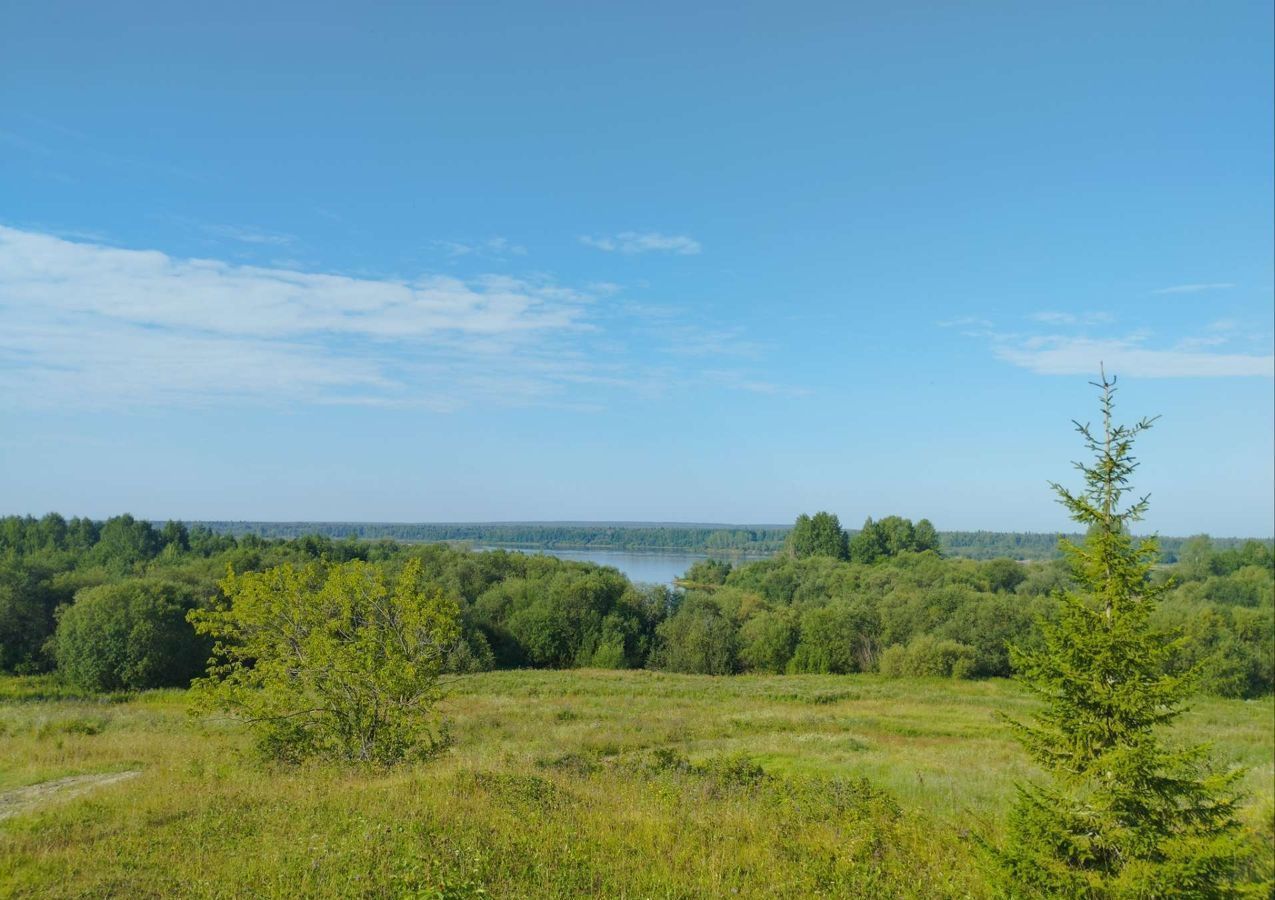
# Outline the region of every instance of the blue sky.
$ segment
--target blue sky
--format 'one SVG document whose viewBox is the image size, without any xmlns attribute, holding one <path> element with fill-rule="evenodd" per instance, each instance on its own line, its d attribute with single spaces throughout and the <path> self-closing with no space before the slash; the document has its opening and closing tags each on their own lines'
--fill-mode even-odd
<svg viewBox="0 0 1275 900">
<path fill-rule="evenodd" d="M 1092 417 L 1098 362 L 1121 376 L 1123 412 L 1164 416 L 1142 444 L 1142 486 L 1154 496 L 1147 527 L 1167 534 L 1272 535 L 1275 497 L 1272 16 L 1270 3 L 518 4 L 62 3 L 7 3 L 0 33 L 0 512 L 246 519 L 789 521 L 799 512 L 828 507 L 850 524 L 889 513 L 929 517 L 941 528 L 1066 529 L 1045 482 L 1070 478 L 1080 447 L 1069 420 Z"/>
</svg>

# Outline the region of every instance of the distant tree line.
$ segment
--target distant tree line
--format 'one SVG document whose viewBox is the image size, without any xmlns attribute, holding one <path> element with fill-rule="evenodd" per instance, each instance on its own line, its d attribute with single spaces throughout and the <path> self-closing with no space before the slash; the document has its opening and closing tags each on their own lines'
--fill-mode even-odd
<svg viewBox="0 0 1275 900">
<path fill-rule="evenodd" d="M 200 524 L 217 533 L 234 535 L 251 534 L 271 538 L 293 538 L 314 534 L 336 539 L 353 538 L 368 540 L 386 539 L 403 542 L 446 542 L 542 549 L 668 550 L 693 552 L 734 551 L 750 553 L 772 553 L 780 548 L 789 529 L 785 526 L 635 525 L 596 523 L 581 524 L 531 523 L 476 523 L 440 524 L 272 522 L 206 522 Z"/>
<path fill-rule="evenodd" d="M 439 591 L 457 605 L 460 628 L 445 662 L 450 672 L 511 667 L 656 667 L 685 672 L 874 672 L 902 676 L 984 677 L 1009 675 L 1008 644 L 1032 647 L 1054 592 L 1071 586 L 1069 573 L 1061 561 L 947 559 L 937 548 L 931 524 L 888 515 L 850 533 L 828 512 L 799 518 L 769 560 L 700 560 L 685 573 L 681 589 L 635 585 L 613 568 L 501 550 L 474 552 L 456 546 L 309 535 L 287 539 L 220 533 L 207 525 L 155 524 L 124 515 L 100 522 L 51 516 L 0 518 L 0 672 L 58 672 L 86 688 L 109 691 L 185 683 L 203 672 L 211 646 L 187 622 L 191 611 L 214 609 L 226 600 L 220 585 L 229 569 L 239 574 L 362 560 L 392 580 L 407 562 L 419 562 L 421 590 Z M 1174 579 L 1156 613 L 1155 627 L 1183 633 L 1172 663 L 1178 670 L 1199 669 L 1201 689 L 1227 696 L 1254 696 L 1271 691 L 1275 634 L 1275 579 L 1269 543 L 1222 544 L 1201 536 L 1179 542 L 1180 562 L 1157 570 L 1155 578 Z"/>
<path fill-rule="evenodd" d="M 314 535 L 335 539 L 388 540 L 403 542 L 445 542 L 538 549 L 593 549 L 738 553 L 742 555 L 768 555 L 784 549 L 793 526 L 666 525 L 590 523 L 486 523 L 428 524 L 394 523 L 206 521 L 190 525 L 220 535 L 291 539 Z M 943 555 L 977 559 L 1009 558 L 1023 560 L 1044 560 L 1060 558 L 1059 539 L 1081 540 L 1082 534 L 976 531 L 938 531 L 938 549 Z M 1186 537 L 1158 537 L 1162 563 L 1173 563 Z M 1241 548 L 1246 538 L 1214 538 L 1218 550 Z M 847 537 L 853 539 L 859 531 L 847 529 Z M 923 519 L 915 527 L 933 526 Z"/>
<path fill-rule="evenodd" d="M 785 540 L 784 550 L 787 555 L 799 559 L 815 556 L 820 556 L 869 564 L 907 552 L 939 551 L 941 544 L 938 533 L 927 519 L 922 519 L 914 525 L 911 520 L 897 516 L 888 516 L 875 523 L 870 516 L 859 531 L 851 533 L 842 529 L 837 515 L 826 512 L 818 512 L 812 516 L 800 515 Z"/>
</svg>

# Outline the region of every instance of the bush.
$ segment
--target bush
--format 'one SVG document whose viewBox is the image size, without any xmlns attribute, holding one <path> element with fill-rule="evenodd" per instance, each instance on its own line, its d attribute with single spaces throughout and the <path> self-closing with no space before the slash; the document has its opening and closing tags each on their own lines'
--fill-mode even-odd
<svg viewBox="0 0 1275 900">
<path fill-rule="evenodd" d="M 747 671 L 774 673 L 783 672 L 795 648 L 798 632 L 792 616 L 787 610 L 776 611 L 762 610 L 748 619 L 740 629 L 740 659 Z"/>
<path fill-rule="evenodd" d="M 1198 690 L 1204 693 L 1233 698 L 1253 698 L 1269 692 L 1275 676 L 1275 626 L 1269 609 L 1259 610 L 1221 606 L 1170 606 L 1164 605 L 1155 623 L 1162 628 L 1167 621 L 1170 629 L 1181 632 L 1168 670 L 1181 676 L 1190 673 Z"/>
<path fill-rule="evenodd" d="M 897 644 L 886 649 L 881 655 L 879 664 L 881 674 L 891 677 L 937 677 L 970 678 L 974 673 L 977 653 L 971 646 L 950 640 L 941 640 L 930 635 L 921 635 L 905 646 Z"/>
<path fill-rule="evenodd" d="M 48 572 L 39 567 L 15 560 L 0 561 L 0 672 L 30 674 L 47 670 L 50 664 L 43 647 L 54 631 L 55 623 L 54 613 L 60 598 L 59 593 L 51 583 Z"/>
<path fill-rule="evenodd" d="M 451 673 L 467 674 L 485 671 L 489 671 L 494 668 L 494 656 L 487 640 L 481 632 L 473 631 L 459 639 L 447 656 L 445 671 Z"/>
<path fill-rule="evenodd" d="M 859 660 L 872 654 L 864 648 L 868 643 L 868 626 L 863 616 L 853 607 L 845 603 L 836 603 L 810 609 L 802 615 L 800 626 L 800 640 L 788 665 L 789 673 L 844 674 L 860 670 Z"/>
<path fill-rule="evenodd" d="M 734 626 L 711 600 L 691 595 L 673 616 L 662 623 L 657 630 L 661 642 L 657 660 L 661 667 L 672 671 L 700 674 L 730 674 L 736 670 L 737 637 Z"/>
<path fill-rule="evenodd" d="M 690 566 L 682 577 L 682 581 L 695 585 L 723 585 L 732 570 L 732 563 L 710 558 L 698 560 Z"/>
<path fill-rule="evenodd" d="M 291 762 L 312 756 L 350 762 L 385 764 L 430 755 L 447 743 L 446 729 L 429 715 L 440 695 L 439 680 L 460 639 L 458 604 L 436 587 L 424 587 L 420 560 L 408 561 L 391 587 L 377 566 L 358 560 L 342 563 L 313 563 L 299 569 L 286 565 L 259 573 L 229 575 L 221 584 L 228 603 L 217 609 L 191 614 L 198 631 L 216 638 L 217 665 L 195 685 L 202 707 L 222 709 L 242 717 L 256 729 L 260 746 L 271 756 Z"/>
<path fill-rule="evenodd" d="M 80 688 L 98 692 L 147 689 L 168 686 L 185 686 L 204 671 L 209 651 L 209 641 L 197 635 L 187 620 L 187 614 L 198 605 L 197 595 L 187 586 L 171 582 L 132 579 L 79 591 L 73 604 L 61 610 L 52 647 L 60 673 L 71 683 Z"/>
</svg>

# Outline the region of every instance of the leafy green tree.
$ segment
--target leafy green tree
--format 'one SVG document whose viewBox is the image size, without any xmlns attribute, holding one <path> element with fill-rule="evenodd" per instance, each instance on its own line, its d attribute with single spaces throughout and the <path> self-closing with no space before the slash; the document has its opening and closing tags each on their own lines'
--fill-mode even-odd
<svg viewBox="0 0 1275 900">
<path fill-rule="evenodd" d="M 1222 897 L 1236 894 L 1236 866 L 1241 854 L 1233 788 L 1238 773 L 1213 774 L 1204 747 L 1177 748 L 1163 742 L 1160 731 L 1180 714 L 1190 681 L 1165 672 L 1172 646 L 1151 630 L 1148 620 L 1166 586 L 1149 578 L 1158 553 L 1154 539 L 1134 544 L 1127 528 L 1147 510 L 1147 496 L 1122 507 L 1137 462 L 1131 452 L 1135 438 L 1153 424 L 1146 418 L 1131 426 L 1113 424 L 1114 380 L 1100 381 L 1103 429 L 1096 435 L 1088 425 L 1075 424 L 1095 461 L 1077 466 L 1085 478 L 1082 491 L 1051 485 L 1073 518 L 1090 529 L 1083 545 L 1062 542 L 1081 592 L 1062 594 L 1057 621 L 1042 623 L 1043 644 L 1039 649 L 1013 652 L 1013 661 L 1022 682 L 1046 703 L 1032 724 L 1011 723 L 1030 757 L 1054 778 L 1050 785 L 1022 784 L 1008 822 L 1008 843 L 995 853 L 1013 894 L 1055 897 Z"/>
<path fill-rule="evenodd" d="M 226 710 L 246 720 L 256 730 L 261 748 L 284 761 L 314 756 L 348 762 L 385 764 L 431 755 L 447 742 L 446 728 L 431 715 L 441 692 L 439 678 L 460 636 L 457 603 L 438 588 L 425 585 L 420 559 L 411 559 L 391 585 L 378 567 L 359 560 L 343 563 L 311 563 L 299 569 L 287 564 L 264 572 L 239 575 L 232 572 L 220 583 L 227 602 L 215 609 L 190 614 L 198 631 L 216 640 L 209 676 L 194 683 L 201 708 Z"/>
<path fill-rule="evenodd" d="M 159 534 L 149 522 L 138 520 L 128 513 L 108 520 L 102 525 L 93 554 L 96 561 L 116 571 L 127 571 L 138 563 L 151 559 L 163 548 Z"/>
<path fill-rule="evenodd" d="M 931 551 L 937 553 L 941 552 L 941 543 L 936 529 L 928 519 L 923 518 L 916 523 L 914 531 L 914 550 L 918 552 Z"/>
<path fill-rule="evenodd" d="M 79 591 L 73 604 L 61 609 L 52 647 L 59 671 L 69 682 L 90 691 L 136 690 L 170 686 L 186 686 L 205 669 L 210 643 L 196 634 L 186 615 L 198 606 L 198 595 L 190 587 L 172 582 L 130 579 Z"/>
<path fill-rule="evenodd" d="M 790 673 L 824 673 L 842 674 L 856 671 L 860 645 L 866 638 L 868 627 L 859 611 L 846 602 L 835 602 L 827 605 L 810 608 L 803 613 L 800 622 L 800 638 L 788 667 Z"/>
<path fill-rule="evenodd" d="M 756 672 L 779 673 L 783 672 L 793 654 L 798 637 L 798 629 L 790 609 L 784 608 L 779 610 L 762 610 L 747 619 L 740 629 L 740 659 L 747 670 Z"/>
<path fill-rule="evenodd" d="M 724 561 L 710 558 L 695 561 L 686 571 L 681 580 L 692 585 L 719 585 L 724 584 L 732 569 L 731 563 Z"/>
<path fill-rule="evenodd" d="M 734 625 L 713 600 L 707 597 L 689 594 L 676 613 L 659 625 L 657 632 L 660 643 L 657 660 L 660 667 L 677 672 L 722 675 L 735 672 L 738 647 L 738 637 Z"/>
<path fill-rule="evenodd" d="M 1175 574 L 1180 578 L 1186 580 L 1202 580 L 1214 574 L 1214 548 L 1211 538 L 1205 534 L 1189 537 L 1178 550 L 1178 562 Z"/>
<path fill-rule="evenodd" d="M 536 666 L 565 667 L 594 664 L 593 656 L 601 642 L 613 644 L 621 638 L 621 655 L 626 659 L 639 657 L 635 631 L 640 625 L 639 597 L 630 594 L 631 586 L 615 569 L 591 568 L 579 569 L 559 568 L 551 577 L 532 579 L 528 590 L 517 595 L 504 621 L 505 628 L 527 661 Z M 614 651 L 608 651 L 608 656 L 597 661 L 599 665 L 614 658 Z"/>
<path fill-rule="evenodd" d="M 915 529 L 911 521 L 898 515 L 887 516 L 875 523 L 875 528 L 880 536 L 885 556 L 896 556 L 903 552 L 915 550 Z"/>
<path fill-rule="evenodd" d="M 886 556 L 887 550 L 884 537 L 872 518 L 868 516 L 862 528 L 849 542 L 849 558 L 854 562 L 864 564 L 871 564 Z"/>
<path fill-rule="evenodd" d="M 814 545 L 811 518 L 808 514 L 802 513 L 797 518 L 785 539 L 784 552 L 791 557 L 800 559 L 812 555 Z"/>
<path fill-rule="evenodd" d="M 974 674 L 976 663 L 976 648 L 956 641 L 938 638 L 932 635 L 919 635 L 906 645 L 893 645 L 881 653 L 879 667 L 881 674 L 891 677 L 902 676 L 968 678 Z"/>
<path fill-rule="evenodd" d="M 1027 571 L 1023 565 L 1013 560 L 1004 558 L 990 560 L 980 564 L 980 570 L 988 590 L 997 593 L 1014 591 L 1027 577 Z"/>
<path fill-rule="evenodd" d="M 185 525 L 181 522 L 169 520 L 164 526 L 159 533 L 160 544 L 166 547 L 175 547 L 177 552 L 184 553 L 190 551 L 190 539 L 189 532 Z"/>
<path fill-rule="evenodd" d="M 0 559 L 0 672 L 19 673 L 35 673 L 49 668 L 50 662 L 44 650 L 45 643 L 53 633 L 55 625 L 54 613 L 58 603 L 70 598 L 56 590 L 46 568 L 18 559 Z"/>
<path fill-rule="evenodd" d="M 788 555 L 800 559 L 816 556 L 825 556 L 843 560 L 848 558 L 848 538 L 836 515 L 822 510 L 812 516 L 801 514 L 797 519 L 785 542 L 785 550 Z"/>
<path fill-rule="evenodd" d="M 1157 619 L 1173 622 L 1183 634 L 1171 670 L 1195 673 L 1197 686 L 1202 692 L 1225 697 L 1249 698 L 1268 693 L 1275 674 L 1275 617 L 1268 606 L 1264 611 L 1221 605 L 1186 605 L 1170 602 L 1163 606 Z"/>
<path fill-rule="evenodd" d="M 810 526 L 812 541 L 812 550 L 811 555 L 828 557 L 843 560 L 848 558 L 848 538 L 836 515 L 822 510 L 811 517 Z"/>
</svg>

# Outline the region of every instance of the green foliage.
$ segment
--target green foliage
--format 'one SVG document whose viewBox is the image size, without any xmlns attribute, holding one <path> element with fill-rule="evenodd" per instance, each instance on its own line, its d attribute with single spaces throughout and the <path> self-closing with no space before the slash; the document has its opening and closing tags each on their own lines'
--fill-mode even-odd
<svg viewBox="0 0 1275 900">
<path fill-rule="evenodd" d="M 1156 619 L 1182 635 L 1170 666 L 1170 671 L 1192 674 L 1194 683 L 1201 689 L 1217 696 L 1241 698 L 1253 697 L 1269 691 L 1275 676 L 1275 621 L 1268 604 L 1262 609 L 1237 608 L 1230 606 L 1200 606 L 1179 601 L 1165 602 Z"/>
<path fill-rule="evenodd" d="M 670 671 L 697 674 L 725 675 L 734 672 L 737 666 L 738 641 L 735 627 L 712 598 L 691 593 L 680 606 L 675 614 L 660 624 L 657 630 L 659 645 L 656 661 L 659 666 Z"/>
<path fill-rule="evenodd" d="M 97 561 L 105 565 L 125 571 L 157 555 L 162 547 L 161 536 L 149 522 L 136 520 L 133 516 L 126 514 L 108 520 L 101 528 L 98 541 L 93 553 Z"/>
<path fill-rule="evenodd" d="M 800 559 L 815 556 L 823 556 L 838 559 L 848 559 L 848 538 L 836 515 L 822 511 L 810 516 L 803 514 L 798 517 L 785 542 L 785 552 L 795 558 Z"/>
<path fill-rule="evenodd" d="M 462 639 L 447 658 L 447 672 L 469 672 L 508 667 L 636 667 L 662 664 L 652 658 L 659 624 L 676 608 L 679 592 L 663 586 L 634 586 L 612 568 L 505 550 L 476 552 L 443 544 L 402 545 L 370 538 L 418 526 L 315 525 L 309 535 L 298 525 L 260 526 L 262 534 L 299 533 L 292 539 L 262 536 L 233 523 L 212 523 L 241 529 L 238 538 L 203 525 L 145 523 L 123 516 L 100 523 L 51 515 L 0 518 L 0 670 L 40 671 L 50 668 L 55 609 L 86 588 L 142 577 L 185 585 L 206 601 L 228 567 L 243 574 L 283 565 L 362 560 L 383 565 L 390 576 L 412 558 L 421 560 L 426 583 L 459 600 Z M 977 676 L 1009 675 L 1007 643 L 1038 646 L 1042 598 L 1075 585 L 1064 559 L 1036 562 L 941 558 L 933 551 L 933 525 L 890 516 L 854 535 L 878 548 L 869 564 L 816 553 L 797 558 L 787 552 L 759 562 L 699 560 L 679 583 L 682 591 L 712 593 L 737 637 L 737 667 L 750 671 L 876 671 L 879 649 L 927 634 L 975 647 Z M 1161 562 L 1185 547 L 1185 562 L 1155 574 L 1176 576 L 1152 619 L 1155 627 L 1181 631 L 1168 670 L 1196 670 L 1198 690 L 1226 696 L 1256 697 L 1273 689 L 1271 628 L 1275 628 L 1275 574 L 1269 542 L 1200 538 L 1165 542 Z M 691 540 L 692 530 L 669 527 L 553 526 L 499 526 L 502 536 L 586 539 L 601 547 L 619 541 Z M 1020 558 L 1040 555 L 1045 536 L 948 532 L 941 536 L 947 550 L 957 540 L 961 554 L 988 558 L 1000 550 Z M 839 646 L 813 609 L 849 604 L 859 619 Z M 473 536 L 488 526 L 454 526 Z"/>
<path fill-rule="evenodd" d="M 900 644 L 889 646 L 881 655 L 879 665 L 881 674 L 891 677 L 902 676 L 968 678 L 976 672 L 976 653 L 974 647 L 951 640 L 938 638 L 931 635 L 922 635 L 915 638 L 905 646 Z"/>
<path fill-rule="evenodd" d="M 732 570 L 732 563 L 710 558 L 696 561 L 690 566 L 682 577 L 681 581 L 693 586 L 716 585 L 722 585 Z"/>
<path fill-rule="evenodd" d="M 871 625 L 861 610 L 847 602 L 837 602 L 807 609 L 800 618 L 800 638 L 786 670 L 793 673 L 842 674 L 869 669 L 874 654 L 871 647 Z"/>
<path fill-rule="evenodd" d="M 1026 649 L 1039 645 L 1039 633 L 1035 618 L 1042 612 L 1044 604 L 1036 597 L 998 593 L 993 595 L 976 594 L 973 599 L 954 605 L 935 629 L 935 636 L 952 640 L 973 649 L 974 665 L 970 675 L 1005 677 L 1011 674 L 1009 647 L 1013 643 Z"/>
<path fill-rule="evenodd" d="M 996 559 L 981 564 L 980 570 L 986 581 L 986 590 L 993 592 L 1013 592 L 1027 577 L 1027 572 L 1023 565 L 1013 560 L 1005 559 Z"/>
<path fill-rule="evenodd" d="M 342 563 L 311 563 L 299 569 L 288 564 L 262 573 L 230 574 L 220 584 L 227 600 L 216 609 L 191 613 L 196 629 L 217 641 L 208 677 L 194 684 L 203 708 L 227 710 L 251 723 L 261 747 L 270 755 L 290 762 L 312 756 L 348 762 L 385 764 L 431 755 L 446 743 L 447 731 L 431 714 L 440 694 L 439 678 L 460 637 L 458 604 L 438 588 L 425 585 L 421 561 L 409 560 L 391 585 L 377 566 L 358 560 Z"/>
<path fill-rule="evenodd" d="M 778 610 L 762 609 L 748 619 L 740 629 L 740 660 L 745 670 L 753 672 L 779 673 L 784 671 L 796 647 L 799 634 L 799 629 L 791 609 L 783 608 Z"/>
<path fill-rule="evenodd" d="M 849 541 L 848 551 L 851 560 L 857 563 L 868 565 L 873 564 L 887 555 L 887 550 L 884 536 L 881 530 L 877 528 L 871 517 L 867 517 L 863 526 Z"/>
<path fill-rule="evenodd" d="M 473 612 L 474 622 L 487 634 L 499 664 L 562 668 L 574 666 L 633 667 L 645 662 L 654 618 L 662 615 L 662 610 L 651 609 L 627 580 L 614 569 L 565 564 L 548 558 L 540 558 L 541 562 L 529 565 L 522 577 L 508 577 L 492 585 L 477 598 Z"/>
<path fill-rule="evenodd" d="M 1046 702 L 1032 724 L 1011 723 L 1031 759 L 1054 778 L 1050 784 L 1022 784 L 1009 819 L 1009 841 L 995 853 L 1002 873 L 1012 892 L 1040 896 L 1131 897 L 1222 897 L 1236 894 L 1235 873 L 1240 854 L 1234 785 L 1239 773 L 1213 773 L 1203 746 L 1181 748 L 1165 744 L 1161 729 L 1179 716 L 1189 680 L 1167 672 L 1173 646 L 1150 627 L 1150 616 L 1167 587 L 1150 579 L 1157 552 L 1154 541 L 1133 542 L 1127 526 L 1144 515 L 1147 497 L 1121 507 L 1137 462 L 1131 452 L 1135 438 L 1153 424 L 1145 419 L 1132 426 L 1113 425 L 1114 380 L 1100 382 L 1103 432 L 1076 423 L 1094 462 L 1077 464 L 1085 479 L 1080 492 L 1052 485 L 1073 518 L 1089 530 L 1085 544 L 1064 543 L 1080 591 L 1061 594 L 1057 621 L 1042 624 L 1043 647 L 1013 652 L 1013 662 L 1022 682 Z"/>
<path fill-rule="evenodd" d="M 201 523 L 219 534 L 254 535 L 265 538 L 297 539 L 309 535 L 318 535 L 332 539 L 343 539 L 465 543 L 546 549 L 674 550 L 692 552 L 730 551 L 768 554 L 782 548 L 787 527 L 756 526 L 718 527 L 691 525 L 625 525 L 602 523 L 576 525 L 528 523 L 377 523 L 355 522 L 268 522 L 218 521 Z"/>
<path fill-rule="evenodd" d="M 45 651 L 45 643 L 54 631 L 54 612 L 59 603 L 67 599 L 67 595 L 55 587 L 48 568 L 36 562 L 11 558 L 0 560 L 0 672 L 17 673 L 35 673 L 49 669 L 50 660 Z"/>
<path fill-rule="evenodd" d="M 923 518 L 916 523 L 913 532 L 913 547 L 916 552 L 932 551 L 939 554 L 942 549 L 939 535 L 931 522 L 927 519 Z"/>
<path fill-rule="evenodd" d="M 870 564 L 905 553 L 932 551 L 937 553 L 940 549 L 938 535 L 929 520 L 923 519 L 915 526 L 909 519 L 892 515 L 875 522 L 870 516 L 862 528 L 849 540 L 848 555 L 851 560 L 863 564 Z"/>
<path fill-rule="evenodd" d="M 184 687 L 204 671 L 210 643 L 196 634 L 186 616 L 199 605 L 198 595 L 189 587 L 175 582 L 131 579 L 79 591 L 73 604 L 61 609 L 52 646 L 59 672 L 73 685 L 85 690 L 103 692 L 175 686 Z"/>
</svg>

